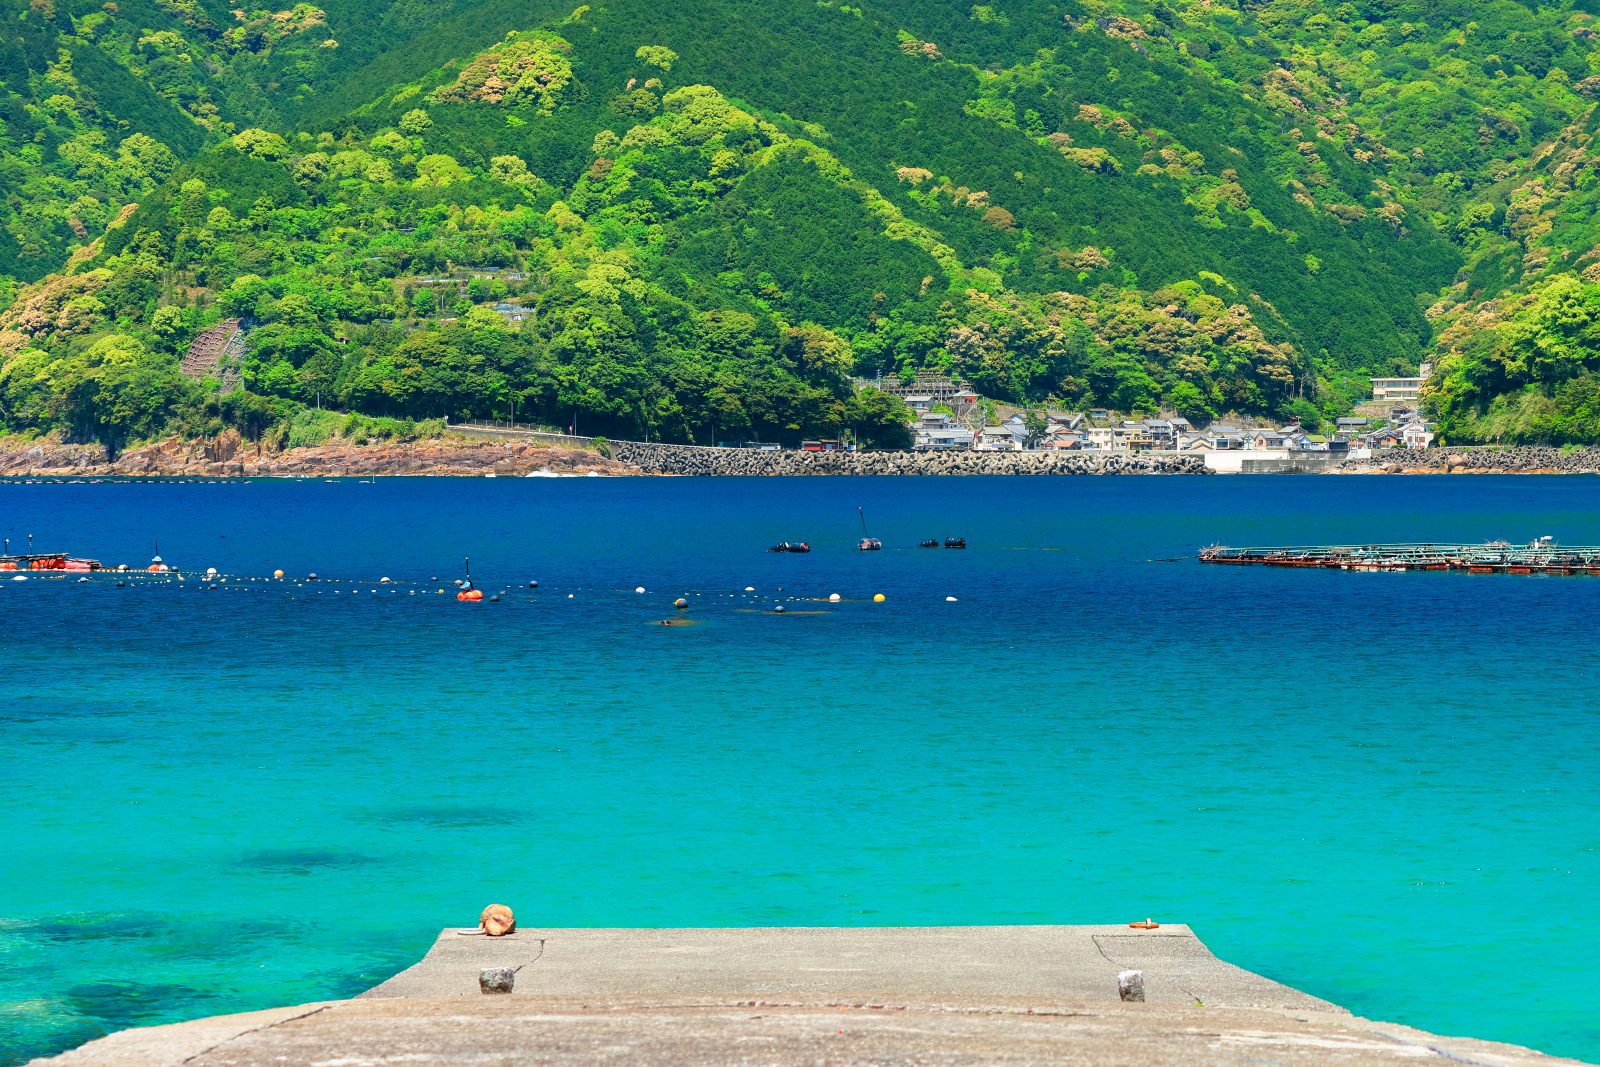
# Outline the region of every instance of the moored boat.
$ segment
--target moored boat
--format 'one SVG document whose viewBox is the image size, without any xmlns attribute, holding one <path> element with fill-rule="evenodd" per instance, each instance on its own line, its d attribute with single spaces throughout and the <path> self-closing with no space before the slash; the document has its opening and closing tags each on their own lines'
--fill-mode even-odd
<svg viewBox="0 0 1600 1067">
<path fill-rule="evenodd" d="M 862 526 L 863 536 L 858 542 L 858 551 L 880 551 L 882 547 L 881 541 L 870 536 L 864 516 L 864 509 L 858 506 L 858 513 Z"/>
</svg>

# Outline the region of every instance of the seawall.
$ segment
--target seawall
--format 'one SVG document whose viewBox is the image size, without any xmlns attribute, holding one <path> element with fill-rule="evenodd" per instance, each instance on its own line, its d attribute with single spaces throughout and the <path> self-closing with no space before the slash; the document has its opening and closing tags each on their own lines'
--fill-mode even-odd
<svg viewBox="0 0 1600 1067">
<path fill-rule="evenodd" d="M 1600 447 L 1561 448 L 1540 446 L 1460 446 L 1380 451 L 1367 459 L 1347 461 L 1337 472 L 1360 474 L 1440 473 L 1588 474 L 1600 473 Z"/>
<path fill-rule="evenodd" d="M 1208 474 L 1202 456 L 1196 454 L 1032 452 L 837 452 L 767 451 L 625 442 L 610 443 L 610 455 L 647 473 L 701 476 L 953 475 L 1093 475 Z"/>
<path fill-rule="evenodd" d="M 1210 474 L 1202 453 L 1019 452 L 957 451 L 809 452 L 792 450 L 776 451 L 602 439 L 486 425 L 451 424 L 451 431 L 469 437 L 540 440 L 581 448 L 593 448 L 646 474 L 701 476 L 974 475 L 1075 475 Z"/>
</svg>

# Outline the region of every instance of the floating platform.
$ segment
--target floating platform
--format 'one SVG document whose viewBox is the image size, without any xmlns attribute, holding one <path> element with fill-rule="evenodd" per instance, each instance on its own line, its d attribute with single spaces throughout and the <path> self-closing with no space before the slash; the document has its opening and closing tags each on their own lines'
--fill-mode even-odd
<svg viewBox="0 0 1600 1067">
<path fill-rule="evenodd" d="M 1521 545 L 1500 541 L 1479 544 L 1413 543 L 1321 546 L 1235 547 L 1216 545 L 1202 549 L 1197 558 L 1204 563 L 1282 567 L 1305 567 L 1369 572 L 1406 571 L 1461 571 L 1476 574 L 1600 575 L 1600 547 L 1558 545 L 1546 538 Z"/>
<path fill-rule="evenodd" d="M 102 569 L 102 564 L 97 560 L 72 557 L 65 553 L 40 553 L 36 554 L 8 555 L 0 556 L 0 571 L 90 571 Z"/>
</svg>

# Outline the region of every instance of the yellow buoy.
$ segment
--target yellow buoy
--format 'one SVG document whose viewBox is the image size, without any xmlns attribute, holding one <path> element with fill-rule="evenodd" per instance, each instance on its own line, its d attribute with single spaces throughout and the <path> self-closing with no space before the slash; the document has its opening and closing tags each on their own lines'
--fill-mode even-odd
<svg viewBox="0 0 1600 1067">
<path fill-rule="evenodd" d="M 886 601 L 886 597 L 883 593 L 874 594 L 873 601 L 876 603 L 881 603 Z"/>
</svg>

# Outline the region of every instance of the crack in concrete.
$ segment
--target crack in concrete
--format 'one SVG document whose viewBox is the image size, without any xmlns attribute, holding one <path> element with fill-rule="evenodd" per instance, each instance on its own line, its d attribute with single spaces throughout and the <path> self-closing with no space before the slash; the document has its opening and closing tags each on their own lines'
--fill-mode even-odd
<svg viewBox="0 0 1600 1067">
<path fill-rule="evenodd" d="M 330 1009 L 334 1005 L 324 1004 L 284 1019 L 279 1019 L 250 1028 L 231 1035 L 223 1040 L 197 1052 L 180 1062 L 188 1064 L 213 1051 L 244 1036 L 270 1029 L 283 1024 L 303 1019 Z"/>
<path fill-rule="evenodd" d="M 1411 1041 L 1401 1036 L 1379 1030 L 1368 1030 L 1367 1032 L 1404 1046 L 1414 1048 L 1422 1048 L 1452 1062 L 1470 1065 L 1470 1067 L 1498 1067 L 1493 1061 L 1477 1059 L 1436 1045 Z"/>
<path fill-rule="evenodd" d="M 1092 935 L 1091 940 L 1102 957 L 1114 966 L 1123 967 L 1125 965 L 1114 959 L 1108 954 L 1100 941 L 1099 935 Z M 1181 984 L 1177 987 L 1197 1006 L 1204 1006 L 1204 1000 L 1187 987 Z"/>
<path fill-rule="evenodd" d="M 540 947 L 538 953 L 530 960 L 526 961 L 514 968 L 512 973 L 515 974 L 525 967 L 538 961 L 542 956 L 545 950 L 547 939 L 540 937 L 539 942 Z"/>
</svg>

